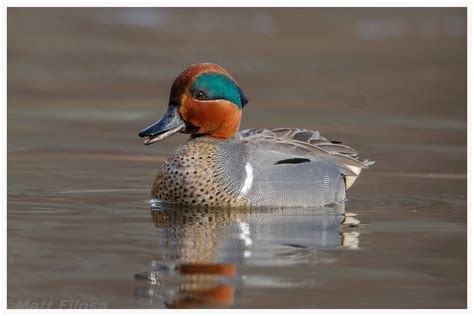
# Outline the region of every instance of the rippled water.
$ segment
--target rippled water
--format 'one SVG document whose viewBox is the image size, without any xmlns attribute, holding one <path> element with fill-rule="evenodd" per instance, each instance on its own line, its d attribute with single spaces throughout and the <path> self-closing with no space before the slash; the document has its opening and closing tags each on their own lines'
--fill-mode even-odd
<svg viewBox="0 0 474 316">
<path fill-rule="evenodd" d="M 38 307 L 43 302 L 53 307 L 163 308 L 167 307 L 294 308 L 466 308 L 467 283 L 466 58 L 465 10 L 461 9 L 287 9 L 189 10 L 167 9 L 8 9 L 8 307 Z M 185 209 L 155 203 L 150 209 L 150 188 L 157 169 L 165 157 L 187 138 L 183 134 L 150 146 L 143 146 L 136 132 L 164 113 L 170 82 L 188 63 L 205 60 L 218 62 L 232 72 L 251 99 L 244 111 L 242 127 L 301 127 L 320 130 L 329 139 L 342 140 L 359 150 L 361 157 L 377 161 L 351 188 L 345 205 L 317 209 L 241 210 Z"/>
<path fill-rule="evenodd" d="M 334 260 L 323 251 L 340 247 L 350 249 L 358 249 L 358 231 L 350 229 L 359 222 L 353 217 L 344 212 L 344 205 L 317 209 L 250 210 L 186 209 L 163 205 L 157 205 L 152 208 L 153 222 L 160 237 L 160 248 L 164 250 L 160 258 L 149 263 L 151 269 L 135 276 L 137 280 L 142 280 L 144 285 L 136 290 L 135 295 L 151 303 L 165 304 L 170 307 L 229 306 L 240 300 L 237 294 L 244 289 L 290 289 L 296 287 L 312 287 L 320 282 L 316 279 L 311 279 L 304 275 L 284 274 L 285 268 L 307 263 L 317 264 L 330 264 Z M 274 269 L 277 274 L 262 274 L 257 271 L 262 268 Z M 253 267 L 256 271 L 242 272 L 247 267 Z"/>
</svg>

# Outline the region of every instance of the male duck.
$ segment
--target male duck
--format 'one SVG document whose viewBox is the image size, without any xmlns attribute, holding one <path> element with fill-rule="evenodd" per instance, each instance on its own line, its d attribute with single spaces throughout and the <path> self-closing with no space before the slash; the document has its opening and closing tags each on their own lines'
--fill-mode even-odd
<svg viewBox="0 0 474 316">
<path fill-rule="evenodd" d="M 315 131 L 297 128 L 249 129 L 238 132 L 242 109 L 248 101 L 238 84 L 228 72 L 216 64 L 203 63 L 189 66 L 175 80 L 171 88 L 168 110 L 159 121 L 140 131 L 139 136 L 147 138 L 143 143 L 148 145 L 166 138 L 178 132 L 191 134 L 190 140 L 186 144 L 179 146 L 163 164 L 152 187 L 152 197 L 163 201 L 188 205 L 211 206 L 274 206 L 278 207 L 299 206 L 322 206 L 343 201 L 347 190 L 357 178 L 361 171 L 374 162 L 358 160 L 356 151 L 342 143 L 328 140 Z"/>
</svg>

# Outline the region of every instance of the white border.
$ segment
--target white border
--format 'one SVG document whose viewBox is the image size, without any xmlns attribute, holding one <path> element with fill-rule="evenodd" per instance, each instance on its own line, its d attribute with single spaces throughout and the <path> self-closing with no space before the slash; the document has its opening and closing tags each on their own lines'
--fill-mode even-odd
<svg viewBox="0 0 474 316">
<path fill-rule="evenodd" d="M 472 64 L 469 60 L 472 51 L 472 24 L 470 20 L 472 11 L 469 1 L 370 1 L 351 1 L 327 0 L 323 1 L 297 0 L 290 1 L 274 0 L 245 0 L 224 2 L 216 0 L 189 0 L 178 3 L 174 0 L 146 1 L 103 1 L 84 0 L 80 1 L 11 1 L 7 0 L 2 2 L 1 24 L 2 48 L 2 57 L 1 67 L 3 75 L 1 89 L 1 127 L 4 134 L 2 138 L 3 144 L 1 151 L 2 167 L 4 178 L 0 186 L 2 194 L 2 217 L 1 252 L 2 256 L 1 265 L 1 281 L 2 285 L 0 307 L 2 314 L 14 315 L 20 315 L 33 313 L 39 315 L 64 314 L 63 313 L 83 314 L 87 313 L 98 314 L 128 315 L 132 313 L 155 315 L 164 313 L 183 314 L 195 313 L 202 315 L 220 315 L 224 311 L 218 310 L 183 310 L 179 311 L 167 310 L 6 310 L 6 259 L 7 251 L 6 246 L 7 238 L 7 168 L 6 164 L 7 158 L 7 135 L 6 131 L 7 125 L 7 88 L 6 72 L 7 62 L 6 48 L 7 44 L 7 7 L 106 7 L 198 7 L 220 6 L 227 7 L 319 7 L 435 7 L 468 7 L 468 106 L 467 110 L 468 120 L 468 158 L 471 156 L 472 142 L 472 130 L 469 126 L 472 117 L 471 100 L 471 91 L 472 85 L 471 76 Z M 305 309 L 291 310 L 226 310 L 225 313 L 231 314 L 242 313 L 249 314 L 259 313 L 277 315 L 292 313 L 311 315 L 345 315 L 349 314 L 358 315 L 403 314 L 408 315 L 458 315 L 473 314 L 472 306 L 471 275 L 471 264 L 472 244 L 470 240 L 471 236 L 472 220 L 468 214 L 468 310 L 462 310 L 325 310 L 309 310 Z M 472 162 L 468 159 L 468 196 L 472 189 L 471 181 Z M 472 207 L 472 199 L 468 199 L 468 213 Z"/>
<path fill-rule="evenodd" d="M 92 0 L 70 1 L 66 1 L 15 0 L 5 0 L 4 7 L 103 7 L 204 7 L 465 7 L 469 6 L 469 1 L 462 0 L 444 1 L 439 1 L 419 0 L 413 1 L 407 0 L 395 1 L 381 0 L 377 1 L 369 0 L 356 1 L 352 0 L 321 0 L 317 1 L 305 0 L 295 0 L 291 1 L 277 0 L 242 0 L 238 1 L 234 0 L 223 1 L 215 0 L 186 0 L 182 1 L 170 0 L 161 0 L 157 1 L 149 0 L 139 0 L 135 1 L 125 0 L 104 0 L 96 1 Z"/>
</svg>

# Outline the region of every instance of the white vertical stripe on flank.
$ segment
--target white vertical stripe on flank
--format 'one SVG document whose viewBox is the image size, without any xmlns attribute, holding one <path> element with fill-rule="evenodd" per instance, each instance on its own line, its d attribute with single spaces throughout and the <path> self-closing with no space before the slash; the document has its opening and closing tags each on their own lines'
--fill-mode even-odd
<svg viewBox="0 0 474 316">
<path fill-rule="evenodd" d="M 246 174 L 246 178 L 244 182 L 244 184 L 241 190 L 242 195 L 243 194 L 245 194 L 248 192 L 252 185 L 253 179 L 253 169 L 250 163 L 248 161 L 245 166 Z"/>
</svg>

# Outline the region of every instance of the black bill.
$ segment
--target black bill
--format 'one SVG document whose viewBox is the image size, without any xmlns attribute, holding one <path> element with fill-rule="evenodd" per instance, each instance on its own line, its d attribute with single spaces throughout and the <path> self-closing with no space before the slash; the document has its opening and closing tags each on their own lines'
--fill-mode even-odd
<svg viewBox="0 0 474 316">
<path fill-rule="evenodd" d="M 170 105 L 167 111 L 159 121 L 151 125 L 140 131 L 139 136 L 142 137 L 146 137 L 144 144 L 149 145 L 155 142 L 160 141 L 172 135 L 185 129 L 186 128 L 186 124 L 181 118 L 178 112 L 178 107 Z"/>
</svg>

